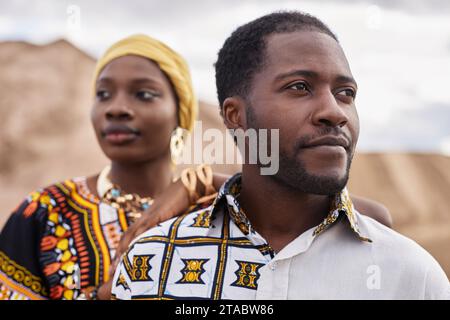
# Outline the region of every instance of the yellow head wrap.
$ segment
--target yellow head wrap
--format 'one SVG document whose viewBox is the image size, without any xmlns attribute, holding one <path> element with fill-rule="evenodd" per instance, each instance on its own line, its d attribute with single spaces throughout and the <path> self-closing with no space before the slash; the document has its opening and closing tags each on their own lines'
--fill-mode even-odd
<svg viewBox="0 0 450 320">
<path fill-rule="evenodd" d="M 155 62 L 168 77 L 172 84 L 179 101 L 178 112 L 179 126 L 191 132 L 197 115 L 198 103 L 193 90 L 190 74 L 186 61 L 177 53 L 161 42 L 146 35 L 133 35 L 119 41 L 112 45 L 98 61 L 94 71 L 93 86 L 93 92 L 95 92 L 95 84 L 100 73 L 107 64 L 116 58 L 129 55 L 135 55 L 147 58 Z"/>
</svg>

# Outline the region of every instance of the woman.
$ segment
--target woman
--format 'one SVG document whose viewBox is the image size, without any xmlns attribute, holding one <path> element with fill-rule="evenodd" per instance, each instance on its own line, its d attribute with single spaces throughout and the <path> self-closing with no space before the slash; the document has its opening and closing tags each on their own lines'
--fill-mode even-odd
<svg viewBox="0 0 450 320">
<path fill-rule="evenodd" d="M 187 193 L 187 184 L 180 181 L 173 182 L 173 156 L 178 153 L 177 142 L 181 139 L 179 127 L 191 131 L 195 119 L 197 106 L 187 65 L 180 56 L 161 42 L 143 35 L 135 35 L 122 40 L 113 45 L 98 62 L 94 74 L 95 100 L 91 115 L 92 123 L 99 143 L 104 153 L 111 161 L 111 165 L 95 176 L 75 178 L 58 183 L 32 193 L 17 208 L 11 216 L 0 235 L 0 299 L 74 299 L 85 297 L 89 299 L 109 297 L 110 274 L 114 271 L 114 257 L 119 256 L 137 234 L 182 211 L 192 204 L 192 188 L 202 195 L 209 193 L 207 183 L 194 185 Z M 373 215 L 385 215 L 382 208 L 363 199 L 354 199 L 357 209 Z M 216 174 L 213 181 L 216 189 L 223 183 L 226 177 Z M 122 236 L 135 219 L 135 224 Z"/>
<path fill-rule="evenodd" d="M 111 165 L 96 176 L 71 179 L 32 193 L 15 211 L 5 226 L 0 237 L 0 297 L 8 299 L 24 298 L 39 299 L 77 299 L 85 288 L 89 292 L 108 281 L 110 265 L 121 235 L 140 214 L 149 207 L 153 199 L 172 184 L 173 170 L 171 155 L 177 147 L 171 141 L 180 141 L 178 126 L 189 131 L 192 127 L 196 116 L 197 106 L 187 65 L 179 55 L 159 41 L 142 35 L 136 35 L 124 39 L 113 45 L 97 63 L 94 76 L 94 84 L 96 97 L 91 114 L 92 123 L 99 143 L 104 153 L 111 161 Z M 175 184 L 170 195 L 176 199 L 177 194 L 172 191 L 184 192 L 182 184 Z"/>
</svg>

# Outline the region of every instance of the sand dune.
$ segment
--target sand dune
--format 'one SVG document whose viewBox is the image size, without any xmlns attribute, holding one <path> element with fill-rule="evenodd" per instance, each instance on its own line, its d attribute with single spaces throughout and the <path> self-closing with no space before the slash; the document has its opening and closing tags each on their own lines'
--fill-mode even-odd
<svg viewBox="0 0 450 320">
<path fill-rule="evenodd" d="M 91 75 L 94 64 L 94 59 L 62 39 L 45 46 L 36 46 L 21 42 L 0 42 L 0 117 L 3 121 L 0 132 L 0 202 L 2 209 L 0 216 L 0 227 L 13 209 L 31 190 L 69 177 L 92 174 L 100 171 L 107 161 L 98 147 L 90 124 L 89 115 L 91 101 L 90 92 Z M 353 164 L 350 185 L 351 192 L 378 200 L 387 206 L 393 215 L 395 229 L 415 240 L 431 252 L 450 276 L 450 176 L 450 157 L 431 154 L 377 153 L 373 154 L 358 154 Z M 202 102 L 200 115 L 204 128 L 213 127 L 224 129 L 216 107 Z M 217 170 L 230 173 L 236 171 L 238 167 L 216 166 Z"/>
</svg>

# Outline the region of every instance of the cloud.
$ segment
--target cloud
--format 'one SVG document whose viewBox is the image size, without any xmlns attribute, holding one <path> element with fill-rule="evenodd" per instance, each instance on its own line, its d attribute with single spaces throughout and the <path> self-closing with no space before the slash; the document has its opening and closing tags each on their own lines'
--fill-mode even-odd
<svg viewBox="0 0 450 320">
<path fill-rule="evenodd" d="M 450 128 L 449 124 L 450 114 L 450 103 L 446 104 L 435 103 L 435 104 L 426 105 L 421 108 L 411 110 L 409 109 L 399 109 L 395 110 L 387 121 L 382 125 L 370 123 L 362 124 L 360 138 L 358 145 L 360 150 L 423 151 L 445 151 L 450 150 Z"/>
<path fill-rule="evenodd" d="M 390 10 L 396 10 L 409 13 L 416 14 L 422 14 L 445 15 L 450 12 L 450 2 L 446 0 L 429 0 L 425 1 L 421 0 L 329 0 L 329 2 L 336 2 L 342 3 L 355 4 L 376 5 L 384 8 Z"/>
</svg>

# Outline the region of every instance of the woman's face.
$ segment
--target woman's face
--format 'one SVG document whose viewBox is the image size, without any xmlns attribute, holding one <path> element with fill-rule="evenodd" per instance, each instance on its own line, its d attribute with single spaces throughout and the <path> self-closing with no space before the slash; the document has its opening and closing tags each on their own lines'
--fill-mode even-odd
<svg viewBox="0 0 450 320">
<path fill-rule="evenodd" d="M 133 55 L 116 58 L 105 66 L 99 75 L 96 84 L 96 97 L 91 114 L 91 118 L 96 135 L 100 145 L 106 156 L 113 161 L 128 163 L 146 162 L 161 157 L 170 155 L 170 135 L 177 125 L 177 104 L 174 92 L 169 80 L 156 63 L 148 59 Z"/>
</svg>

